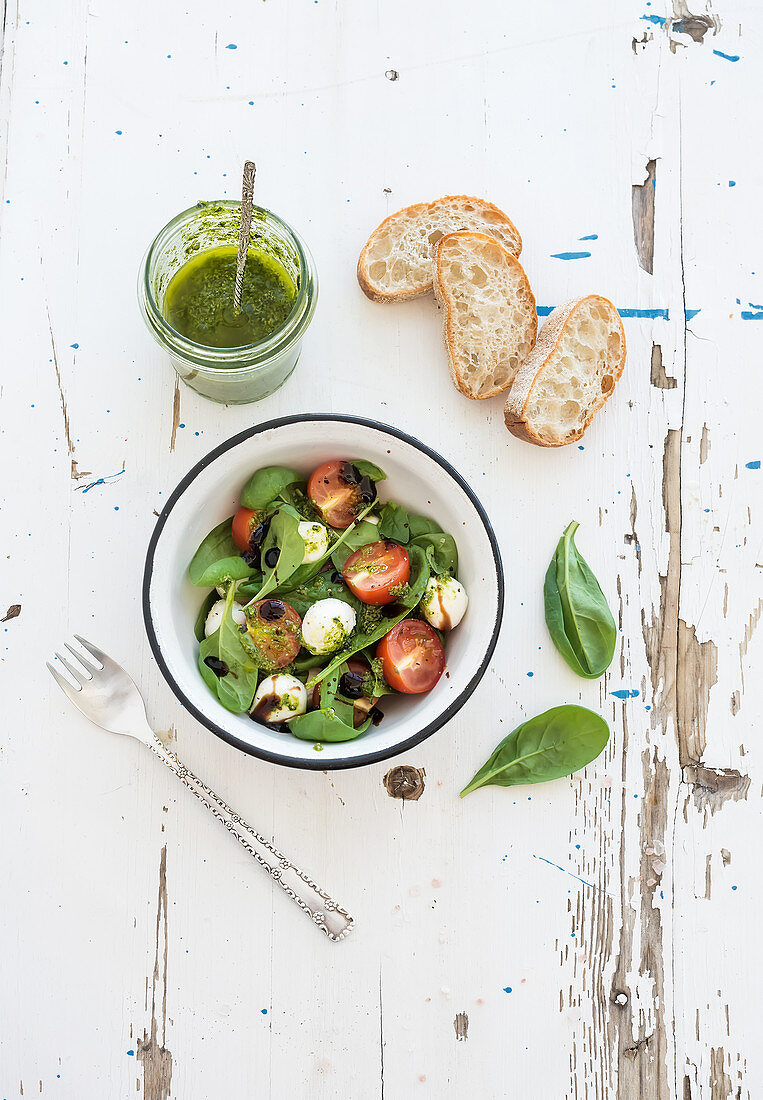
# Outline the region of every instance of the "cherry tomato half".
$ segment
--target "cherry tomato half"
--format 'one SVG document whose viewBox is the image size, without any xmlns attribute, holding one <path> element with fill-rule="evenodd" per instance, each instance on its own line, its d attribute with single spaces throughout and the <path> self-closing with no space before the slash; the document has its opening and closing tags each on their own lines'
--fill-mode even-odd
<svg viewBox="0 0 763 1100">
<path fill-rule="evenodd" d="M 342 572 L 345 582 L 353 594 L 364 603 L 374 605 L 383 605 L 393 602 L 395 598 L 393 590 L 402 585 L 406 584 L 410 576 L 410 565 L 408 553 L 403 547 L 393 541 L 387 540 L 367 544 L 354 552 L 346 559 Z"/>
<path fill-rule="evenodd" d="M 280 599 L 264 599 L 246 607 L 246 627 L 249 637 L 264 668 L 270 670 L 283 668 L 296 658 L 301 646 L 301 618 L 294 608 Z"/>
<path fill-rule="evenodd" d="M 309 478 L 307 490 L 308 496 L 320 513 L 325 523 L 334 528 L 345 529 L 351 525 L 362 508 L 376 499 L 376 485 L 368 476 L 362 476 L 353 464 L 344 460 L 332 460 L 318 467 Z"/>
<path fill-rule="evenodd" d="M 339 694 L 353 701 L 353 724 L 356 729 L 368 719 L 369 713 L 378 701 L 378 697 L 371 698 L 363 692 L 363 681 L 370 671 L 368 664 L 357 659 L 350 659 L 348 663 L 348 670 L 340 678 L 338 689 Z M 320 683 L 313 688 L 311 703 L 312 709 L 320 709 Z"/>
<path fill-rule="evenodd" d="M 261 522 L 262 513 L 255 510 L 240 507 L 233 518 L 231 531 L 233 539 L 237 547 L 242 554 L 250 550 L 250 537 L 252 532 Z"/>
<path fill-rule="evenodd" d="M 440 678 L 445 668 L 445 653 L 441 642 L 434 629 L 426 622 L 415 619 L 405 619 L 390 630 L 378 644 L 376 654 L 381 659 L 384 677 L 390 686 L 403 693 L 412 694 L 423 693 L 432 689 Z"/>
</svg>

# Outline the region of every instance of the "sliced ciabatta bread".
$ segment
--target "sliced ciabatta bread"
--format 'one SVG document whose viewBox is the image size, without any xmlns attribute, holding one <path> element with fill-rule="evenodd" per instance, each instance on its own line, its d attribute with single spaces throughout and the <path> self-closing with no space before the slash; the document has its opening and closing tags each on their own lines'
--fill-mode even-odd
<svg viewBox="0 0 763 1100">
<path fill-rule="evenodd" d="M 543 325 L 534 348 L 523 364 L 508 395 L 504 412 L 506 426 L 516 437 L 540 446 L 562 446 L 580 439 L 593 417 L 610 395 L 624 368 L 626 352 L 624 331 L 618 311 L 610 301 L 598 295 L 589 295 L 566 302 L 554 309 Z"/>
<path fill-rule="evenodd" d="M 453 381 L 462 394 L 473 399 L 494 397 L 508 388 L 534 345 L 537 332 L 537 316 L 535 300 L 527 277 L 517 258 L 493 236 L 473 231 L 458 231 L 442 237 L 435 246 L 434 289 L 444 315 L 443 333 Z"/>
<path fill-rule="evenodd" d="M 472 229 L 490 234 L 500 241 L 517 257 L 521 252 L 521 237 L 509 217 L 493 204 L 481 199 L 467 196 L 446 196 L 431 202 L 409 206 L 386 218 L 371 235 L 360 254 L 357 270 L 358 280 L 363 291 L 370 299 L 380 302 L 393 302 L 409 300 L 432 290 L 432 250 L 437 241 L 446 234 L 463 229 Z"/>
</svg>

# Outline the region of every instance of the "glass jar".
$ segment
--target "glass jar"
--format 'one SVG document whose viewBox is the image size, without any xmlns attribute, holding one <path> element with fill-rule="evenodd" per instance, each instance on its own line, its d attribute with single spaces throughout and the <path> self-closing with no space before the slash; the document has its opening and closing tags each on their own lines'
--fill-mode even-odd
<svg viewBox="0 0 763 1100">
<path fill-rule="evenodd" d="M 240 203 L 231 199 L 200 203 L 178 215 L 161 230 L 147 251 L 139 278 L 138 295 L 142 314 L 151 333 L 168 354 L 177 373 L 191 388 L 214 401 L 233 404 L 252 402 L 267 397 L 281 386 L 296 366 L 304 334 L 314 314 L 318 291 L 317 272 L 310 252 L 297 233 L 271 211 L 254 206 L 250 247 L 274 257 L 288 272 L 297 290 L 291 312 L 282 327 L 260 342 L 232 348 L 207 347 L 185 337 L 169 325 L 164 316 L 164 296 L 174 275 L 197 253 L 224 245 L 238 246 Z"/>
</svg>

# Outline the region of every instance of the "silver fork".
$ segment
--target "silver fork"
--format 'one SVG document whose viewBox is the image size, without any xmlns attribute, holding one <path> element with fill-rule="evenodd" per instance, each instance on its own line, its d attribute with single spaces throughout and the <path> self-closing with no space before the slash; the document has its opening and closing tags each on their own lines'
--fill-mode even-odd
<svg viewBox="0 0 763 1100">
<path fill-rule="evenodd" d="M 92 663 L 68 643 L 63 644 L 83 669 L 75 667 L 58 652 L 54 655 L 75 683 L 70 683 L 50 662 L 46 662 L 48 669 L 66 695 L 87 718 L 108 731 L 132 736 L 147 746 L 212 813 L 326 935 L 331 941 L 338 942 L 350 932 L 354 924 L 353 918 L 311 879 L 267 840 L 253 829 L 203 782 L 191 772 L 149 727 L 143 700 L 136 685 L 126 671 L 96 646 L 75 634 L 75 638 L 98 665 Z"/>
</svg>

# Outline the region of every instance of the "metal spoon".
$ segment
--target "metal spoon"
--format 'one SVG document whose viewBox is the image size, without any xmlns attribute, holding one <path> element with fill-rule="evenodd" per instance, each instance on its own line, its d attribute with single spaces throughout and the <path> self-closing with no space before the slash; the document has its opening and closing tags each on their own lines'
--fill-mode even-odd
<svg viewBox="0 0 763 1100">
<path fill-rule="evenodd" d="M 251 228 L 256 167 L 253 161 L 247 160 L 244 164 L 243 172 L 240 226 L 234 294 L 234 309 L 237 313 L 241 307 L 244 271 L 249 245 Z"/>
</svg>

